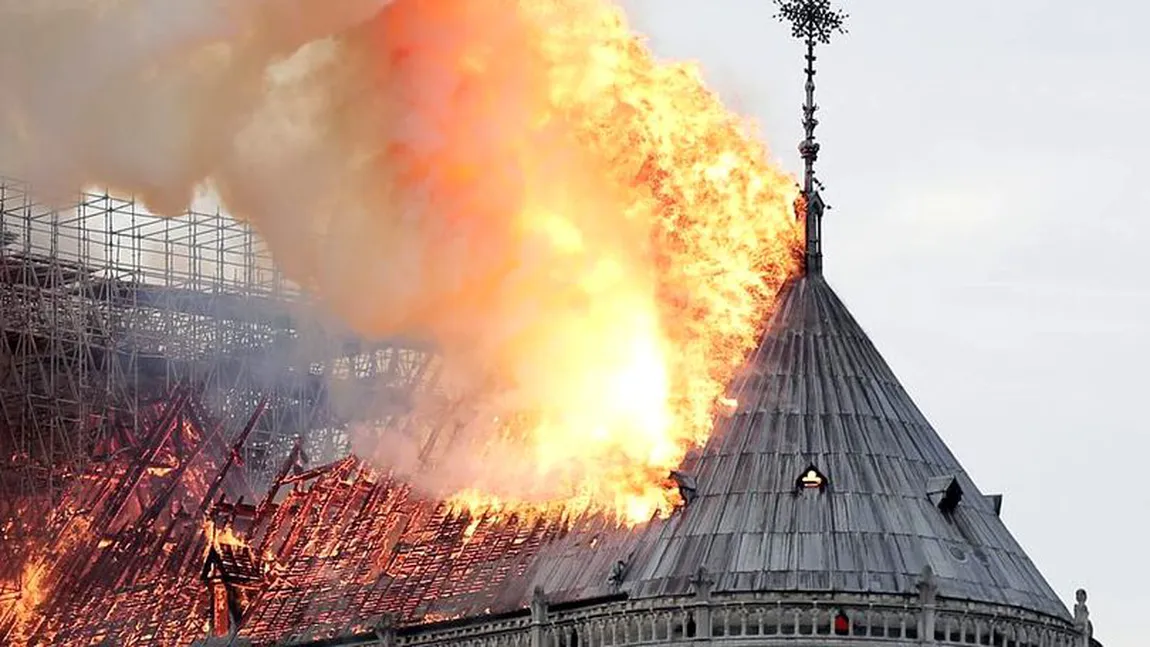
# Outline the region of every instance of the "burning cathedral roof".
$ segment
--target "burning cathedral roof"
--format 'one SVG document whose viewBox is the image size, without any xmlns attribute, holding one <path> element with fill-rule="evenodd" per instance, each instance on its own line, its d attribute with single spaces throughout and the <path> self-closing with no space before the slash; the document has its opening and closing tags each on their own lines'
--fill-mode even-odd
<svg viewBox="0 0 1150 647">
<path fill-rule="evenodd" d="M 60 589 L 32 640 L 47 644 L 90 644 L 92 640 L 133 638 L 133 644 L 185 644 L 203 636 L 211 613 L 209 591 L 216 580 L 243 594 L 232 612 L 241 637 L 261 644 L 364 632 L 389 617 L 402 626 L 519 612 L 529 606 L 536 587 L 553 603 L 690 596 L 705 580 L 714 594 L 784 592 L 912 596 L 926 566 L 934 571 L 940 596 L 1003 606 L 1069 622 L 1067 609 L 1004 526 L 995 499 L 981 494 L 905 391 L 823 276 L 810 272 L 790 283 L 744 376 L 733 386 L 741 407 L 683 467 L 688 503 L 669 518 L 627 529 L 594 517 L 560 519 L 488 511 L 472 514 L 415 496 L 406 485 L 381 477 L 353 457 L 317 469 L 285 474 L 278 486 L 288 490 L 277 502 L 217 504 L 210 527 L 184 523 L 176 513 L 163 525 L 137 526 L 93 547 L 95 554 L 71 565 L 75 584 Z"/>
<path fill-rule="evenodd" d="M 808 44 L 807 137 L 800 148 L 806 164 L 802 205 L 807 222 L 805 271 L 785 285 L 759 344 L 730 390 L 739 406 L 676 474 L 686 504 L 666 518 L 624 528 L 597 516 L 562 517 L 495 510 L 466 511 L 416 495 L 406 484 L 381 476 L 355 457 L 304 470 L 293 450 L 269 493 L 255 499 L 233 459 L 260 410 L 230 448 L 217 438 L 209 417 L 181 394 L 155 414 L 155 424 L 131 452 L 121 452 L 72 487 L 75 506 L 48 523 L 56 539 L 52 553 L 36 555 L 27 576 L 48 591 L 34 614 L 19 608 L 0 618 L 0 635 L 14 635 L 31 644 L 142 645 L 190 644 L 210 633 L 229 633 L 259 646 L 352 636 L 392 624 L 407 632 L 469 620 L 493 622 L 534 613 L 540 597 L 557 606 L 688 599 L 692 596 L 812 596 L 833 607 L 844 598 L 914 601 L 926 595 L 1025 615 L 1065 632 L 1085 618 L 1071 615 L 999 518 L 999 499 L 980 492 L 917 407 L 823 276 L 819 229 L 823 206 L 814 177 L 813 48 L 840 19 L 797 14 L 792 18 Z M 152 465 L 171 454 L 172 469 L 156 471 Z M 825 2 L 781 3 L 795 11 Z"/>
</svg>

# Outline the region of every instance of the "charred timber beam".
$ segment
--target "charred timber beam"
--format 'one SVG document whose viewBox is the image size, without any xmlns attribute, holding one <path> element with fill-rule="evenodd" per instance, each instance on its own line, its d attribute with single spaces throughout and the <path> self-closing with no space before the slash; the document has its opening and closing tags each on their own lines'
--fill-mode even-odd
<svg viewBox="0 0 1150 647">
<path fill-rule="evenodd" d="M 161 493 L 140 518 L 136 528 L 143 530 L 149 529 L 167 506 L 184 475 L 191 465 L 208 445 L 213 442 L 222 430 L 223 422 L 217 422 L 194 448 L 186 456 L 181 453 L 181 462 L 170 476 L 168 481 Z M 205 428 L 202 419 L 196 411 L 196 407 L 188 406 L 189 413 L 196 425 L 201 429 Z"/>
<path fill-rule="evenodd" d="M 258 526 L 269 510 L 273 508 L 275 498 L 287 477 L 297 464 L 302 453 L 304 434 L 299 434 L 292 448 L 273 481 L 267 492 L 256 509 L 253 521 L 253 526 Z"/>
<path fill-rule="evenodd" d="M 148 467 L 155 459 L 175 427 L 179 416 L 190 396 L 189 389 L 178 386 L 175 397 L 166 411 L 149 436 L 140 454 L 130 468 L 108 507 L 101 516 L 97 529 L 104 530 L 113 523 L 124 507 Z"/>
<path fill-rule="evenodd" d="M 237 437 L 225 462 L 203 498 L 194 518 L 199 519 L 203 517 L 215 496 L 221 487 L 230 469 L 238 457 L 240 451 L 268 406 L 268 401 L 265 396 L 259 403 L 243 429 Z"/>
<path fill-rule="evenodd" d="M 287 485 L 298 482 L 303 482 L 320 476 L 339 466 L 347 460 L 342 458 L 337 460 L 299 473 L 284 479 L 280 485 Z"/>
<path fill-rule="evenodd" d="M 130 497 L 146 467 L 151 463 L 163 442 L 161 438 L 166 439 L 190 393 L 186 388 L 178 387 L 172 399 L 141 447 L 139 454 L 114 491 L 110 500 L 93 525 L 85 547 L 72 553 L 58 570 L 57 581 L 74 583 L 61 594 L 54 596 L 42 617 L 50 617 L 87 589 L 86 587 L 113 555 L 97 552 L 98 543 L 107 535 L 107 528 L 116 518 Z M 35 644 L 42 637 L 38 634 L 42 626 L 33 635 L 31 643 Z M 98 556 L 93 565 L 92 556 Z"/>
</svg>

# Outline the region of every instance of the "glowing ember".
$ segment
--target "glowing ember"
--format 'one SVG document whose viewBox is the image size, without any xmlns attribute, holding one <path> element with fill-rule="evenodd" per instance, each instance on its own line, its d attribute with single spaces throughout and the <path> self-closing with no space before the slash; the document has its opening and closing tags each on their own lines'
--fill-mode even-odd
<svg viewBox="0 0 1150 647">
<path fill-rule="evenodd" d="M 185 416 L 170 434 L 155 433 L 171 420 L 164 416 L 145 416 L 154 423 L 134 438 L 138 441 L 106 459 L 88 464 L 82 477 L 68 480 L 55 506 L 44 496 L 23 497 L 8 503 L 27 523 L 17 542 L 1 543 L 0 570 L 0 644 L 99 644 L 108 631 L 125 644 L 187 644 L 201 632 L 199 606 L 207 603 L 201 571 L 213 547 L 242 578 L 260 578 L 275 566 L 275 556 L 266 550 L 259 560 L 244 538 L 232 529 L 237 512 L 233 504 L 219 525 L 206 518 L 202 524 L 187 524 L 190 510 L 208 510 L 212 501 L 236 500 L 253 495 L 240 478 L 228 478 L 224 470 L 228 456 L 189 416 L 203 416 L 189 403 Z M 95 607 L 110 615 L 114 627 L 77 623 L 75 618 L 91 618 Z M 159 455 L 177 467 L 156 472 L 148 468 Z M 164 412 L 173 406 L 167 399 L 148 408 Z M 11 535 L 0 523 L 0 539 Z M 208 487 L 218 476 L 219 490 Z"/>
</svg>

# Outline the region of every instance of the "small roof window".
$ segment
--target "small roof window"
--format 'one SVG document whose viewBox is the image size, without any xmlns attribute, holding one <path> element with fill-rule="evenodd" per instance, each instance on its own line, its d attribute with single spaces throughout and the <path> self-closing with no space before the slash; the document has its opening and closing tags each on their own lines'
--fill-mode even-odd
<svg viewBox="0 0 1150 647">
<path fill-rule="evenodd" d="M 826 477 L 815 465 L 811 464 L 801 472 L 796 481 L 796 490 L 817 490 L 822 491 L 826 486 L 828 481 Z"/>
<path fill-rule="evenodd" d="M 930 478 L 927 483 L 927 495 L 930 501 L 944 514 L 949 514 L 955 511 L 963 497 L 963 490 L 956 475 L 945 475 Z"/>
</svg>

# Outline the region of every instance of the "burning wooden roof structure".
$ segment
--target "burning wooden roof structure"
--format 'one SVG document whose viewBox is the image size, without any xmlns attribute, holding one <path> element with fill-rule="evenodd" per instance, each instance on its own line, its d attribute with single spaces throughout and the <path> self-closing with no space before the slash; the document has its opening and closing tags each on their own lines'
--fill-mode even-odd
<svg viewBox="0 0 1150 647">
<path fill-rule="evenodd" d="M 824 207 L 814 175 L 814 46 L 841 28 L 842 17 L 824 0 L 796 0 L 779 4 L 808 48 L 804 191 L 800 205 L 808 226 L 805 271 L 789 282 L 743 375 L 730 388 L 739 406 L 675 475 L 687 503 L 667 518 L 628 528 L 592 515 L 536 515 L 489 510 L 467 511 L 417 496 L 406 484 L 384 477 L 351 456 L 309 469 L 298 440 L 277 465 L 265 491 L 257 497 L 244 475 L 243 448 L 269 406 L 258 401 L 242 424 L 224 425 L 199 406 L 191 389 L 180 385 L 148 413 L 144 433 L 125 437 L 70 482 L 61 507 L 43 522 L 51 542 L 28 550 L 21 563 L 22 584 L 0 598 L 0 637 L 29 644 L 108 645 L 240 644 L 263 645 L 467 645 L 471 647 L 579 647 L 722 641 L 800 645 L 992 645 L 996 647 L 1087 647 L 1095 645 L 1083 590 L 1071 613 L 1010 534 L 999 515 L 1001 499 L 978 491 L 823 276 L 819 226 Z"/>
<path fill-rule="evenodd" d="M 25 183 L 0 177 L 0 644 L 8 644 L 19 620 L 41 601 L 41 612 L 74 604 L 47 598 L 61 576 L 88 594 L 121 586 L 133 590 L 115 606 L 126 619 L 175 585 L 171 573 L 202 562 L 202 518 L 222 494 L 232 501 L 264 492 L 295 443 L 305 438 L 298 452 L 322 461 L 346 454 L 348 419 L 388 421 L 408 413 L 412 394 L 435 386 L 435 360 L 425 348 L 411 342 L 364 342 L 318 320 L 299 304 L 298 290 L 272 267 L 268 256 L 252 229 L 221 214 L 188 213 L 184 218 L 163 218 L 147 212 L 133 200 L 85 192 L 70 209 L 52 209 L 34 200 Z M 229 460 L 227 480 L 213 485 L 212 473 Z M 188 620 L 187 611 L 168 606 L 177 625 Z M 247 429 L 233 456 L 221 450 Z"/>
<path fill-rule="evenodd" d="M 529 518 L 491 512 L 477 516 L 413 496 L 407 486 L 378 476 L 353 456 L 309 471 L 299 468 L 295 451 L 269 493 L 257 501 L 235 493 L 248 491 L 232 460 L 260 412 L 227 448 L 185 419 L 179 429 L 158 426 L 134 457 L 80 480 L 67 500 L 77 505 L 52 524 L 57 536 L 44 554 L 34 554 L 27 564 L 43 594 L 36 614 L 9 607 L 3 635 L 33 644 L 188 644 L 222 621 L 258 643 L 272 644 L 301 630 L 337 633 L 370 626 L 376 619 L 390 616 L 409 623 L 479 614 L 517 606 L 521 589 L 512 585 L 539 564 L 539 555 L 564 537 L 606 535 L 604 547 L 627 540 L 600 520 Z M 150 468 L 148 458 L 169 453 L 178 438 L 191 452 L 167 471 Z M 584 586 L 610 588 L 589 575 Z M 201 458 L 216 442 L 215 461 Z M 209 523 L 198 522 L 208 506 Z M 599 561 L 607 560 L 612 552 L 601 551 Z"/>
</svg>

